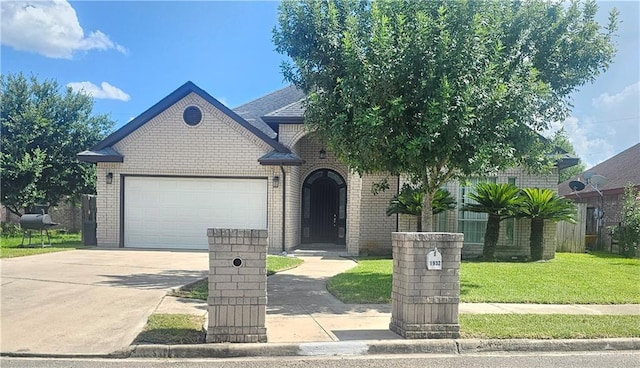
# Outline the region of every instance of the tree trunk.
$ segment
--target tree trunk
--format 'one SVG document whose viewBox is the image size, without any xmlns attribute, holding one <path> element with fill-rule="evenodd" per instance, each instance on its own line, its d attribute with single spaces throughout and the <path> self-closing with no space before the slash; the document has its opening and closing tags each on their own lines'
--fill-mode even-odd
<svg viewBox="0 0 640 368">
<path fill-rule="evenodd" d="M 482 256 L 484 260 L 491 260 L 491 261 L 495 259 L 495 251 L 497 244 L 499 236 L 500 226 L 500 216 L 492 215 L 490 213 L 488 220 L 486 228 L 483 249 L 483 256 Z"/>
<path fill-rule="evenodd" d="M 422 207 L 422 227 L 425 232 L 433 232 L 433 218 L 432 209 L 433 193 L 428 191 L 424 192 Z"/>
<path fill-rule="evenodd" d="M 543 260 L 544 248 L 543 240 L 544 232 L 544 219 L 532 219 L 531 222 L 530 245 L 531 251 L 531 257 L 533 261 Z"/>
</svg>

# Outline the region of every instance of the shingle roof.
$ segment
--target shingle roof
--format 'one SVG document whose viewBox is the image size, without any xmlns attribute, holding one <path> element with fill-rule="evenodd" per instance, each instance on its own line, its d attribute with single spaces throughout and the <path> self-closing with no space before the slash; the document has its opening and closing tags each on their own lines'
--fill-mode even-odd
<svg viewBox="0 0 640 368">
<path fill-rule="evenodd" d="M 603 191 L 620 189 L 625 187 L 629 182 L 636 186 L 640 186 L 640 142 L 622 152 L 580 174 L 580 179 L 583 183 L 587 183 L 583 175 L 587 172 L 604 176 L 607 180 L 599 189 Z M 566 196 L 572 194 L 572 190 L 569 186 L 569 182 L 577 178 L 573 178 L 558 185 L 558 191 L 560 195 Z M 580 195 L 596 192 L 590 185 L 587 185 L 584 190 L 580 191 Z"/>
<path fill-rule="evenodd" d="M 274 130 L 270 128 L 262 118 L 264 116 L 296 103 L 305 97 L 304 92 L 291 85 L 239 106 L 231 109 L 236 113 L 271 138 L 275 139 L 277 135 Z"/>
</svg>

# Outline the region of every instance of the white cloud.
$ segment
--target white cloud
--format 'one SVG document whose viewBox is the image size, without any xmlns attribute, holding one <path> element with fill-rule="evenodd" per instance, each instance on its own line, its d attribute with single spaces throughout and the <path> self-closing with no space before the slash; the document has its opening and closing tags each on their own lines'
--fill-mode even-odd
<svg viewBox="0 0 640 368">
<path fill-rule="evenodd" d="M 625 104 L 625 102 L 630 101 L 637 103 L 640 93 L 640 81 L 627 86 L 621 91 L 612 95 L 606 92 L 595 98 L 593 98 L 592 102 L 595 107 L 608 109 L 615 108 L 621 105 Z"/>
<path fill-rule="evenodd" d="M 120 89 L 106 82 L 102 82 L 100 87 L 88 81 L 82 82 L 72 82 L 67 84 L 68 87 L 72 88 L 74 91 L 83 93 L 98 99 L 112 99 L 124 101 L 128 101 L 131 97 L 129 95 Z"/>
<path fill-rule="evenodd" d="M 75 51 L 82 50 L 108 50 L 113 49 L 126 54 L 126 48 L 112 41 L 107 35 L 100 31 L 95 31 L 86 35 L 78 20 L 76 12 L 66 0 L 51 0 L 47 1 L 1 1 L 1 43 L 19 50 L 36 52 L 48 57 L 70 59 Z"/>
<path fill-rule="evenodd" d="M 609 139 L 602 138 L 606 135 L 611 136 L 616 132 L 607 130 L 606 132 L 601 131 L 603 128 L 597 124 L 594 124 L 590 121 L 583 122 L 576 117 L 570 116 L 563 122 L 554 122 L 550 124 L 550 128 L 544 135 L 550 137 L 554 132 L 563 128 L 567 134 L 569 140 L 574 148 L 576 154 L 582 161 L 587 168 L 592 167 L 605 160 L 611 157 L 616 153 L 613 145 L 609 143 Z"/>
</svg>

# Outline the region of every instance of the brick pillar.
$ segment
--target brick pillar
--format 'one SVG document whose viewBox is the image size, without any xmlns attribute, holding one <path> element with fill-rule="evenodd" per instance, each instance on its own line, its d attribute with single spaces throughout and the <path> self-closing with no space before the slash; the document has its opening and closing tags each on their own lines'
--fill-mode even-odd
<svg viewBox="0 0 640 368">
<path fill-rule="evenodd" d="M 267 337 L 265 324 L 267 299 L 266 288 L 266 282 L 267 230 L 209 229 L 207 233 L 209 240 L 209 265 L 208 327 L 206 341 L 218 343 L 223 342 L 243 343 L 256 342 L 267 342 Z"/>
<path fill-rule="evenodd" d="M 390 330 L 408 339 L 443 338 L 459 338 L 458 310 L 460 291 L 459 273 L 463 235 L 458 233 L 420 233 L 416 232 L 402 233 L 394 232 L 392 236 L 393 260 L 392 316 L 390 326 Z M 442 266 L 440 270 L 427 269 L 427 254 L 437 248 L 442 257 Z"/>
</svg>

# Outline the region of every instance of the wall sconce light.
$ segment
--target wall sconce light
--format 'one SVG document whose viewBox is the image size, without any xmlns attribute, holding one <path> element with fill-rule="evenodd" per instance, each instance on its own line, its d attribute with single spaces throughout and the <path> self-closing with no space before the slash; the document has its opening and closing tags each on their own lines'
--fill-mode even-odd
<svg viewBox="0 0 640 368">
<path fill-rule="evenodd" d="M 113 180 L 113 174 L 112 172 L 108 172 L 106 175 L 106 184 L 112 184 Z"/>
<path fill-rule="evenodd" d="M 324 160 L 325 158 L 326 160 L 327 155 L 326 151 L 323 147 L 319 152 L 319 158 Z"/>
<path fill-rule="evenodd" d="M 279 176 L 274 176 L 273 179 L 272 184 L 273 188 L 278 188 L 279 186 Z"/>
</svg>

